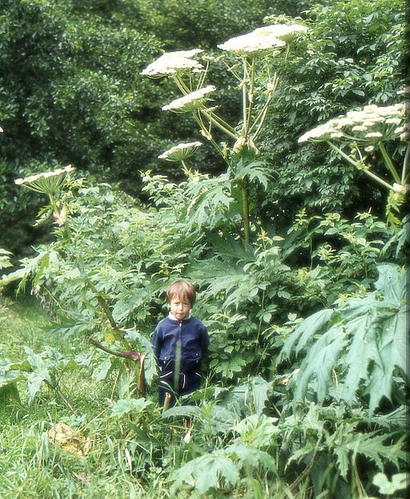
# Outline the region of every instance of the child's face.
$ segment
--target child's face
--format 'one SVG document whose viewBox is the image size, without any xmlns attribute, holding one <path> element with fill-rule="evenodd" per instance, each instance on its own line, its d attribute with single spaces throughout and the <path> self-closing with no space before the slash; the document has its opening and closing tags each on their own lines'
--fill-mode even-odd
<svg viewBox="0 0 410 499">
<path fill-rule="evenodd" d="M 191 305 L 189 301 L 188 301 L 186 297 L 182 297 L 174 296 L 169 303 L 170 311 L 173 316 L 178 320 L 182 320 L 188 317 L 189 313 L 191 309 Z"/>
</svg>

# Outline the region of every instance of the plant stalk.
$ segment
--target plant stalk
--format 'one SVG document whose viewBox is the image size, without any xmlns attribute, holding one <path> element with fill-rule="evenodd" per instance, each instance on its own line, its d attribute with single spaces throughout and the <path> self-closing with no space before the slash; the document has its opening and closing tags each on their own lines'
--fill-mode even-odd
<svg viewBox="0 0 410 499">
<path fill-rule="evenodd" d="M 401 181 L 402 185 L 405 185 L 407 180 L 407 173 L 408 165 L 410 158 L 410 144 L 407 144 L 405 156 L 403 163 L 402 176 Z"/>
<path fill-rule="evenodd" d="M 360 171 L 362 171 L 369 176 L 378 183 L 390 190 L 394 190 L 393 187 L 378 176 L 368 170 L 364 169 Z M 339 148 L 333 144 L 329 141 L 327 141 L 330 146 L 335 150 L 351 164 L 357 168 L 358 167 L 358 163 L 351 158 Z"/>
<path fill-rule="evenodd" d="M 52 383 L 45 379 L 44 381 L 48 387 L 49 386 L 52 390 L 53 389 L 66 405 L 69 409 L 74 415 L 79 416 L 80 414 L 73 406 L 67 397 L 61 390 L 57 385 L 53 385 Z"/>
<path fill-rule="evenodd" d="M 392 161 L 387 151 L 383 142 L 380 142 L 379 147 L 386 165 L 388 169 L 391 173 L 395 181 L 395 182 L 400 183 L 401 181 L 400 177 L 394 166 Z"/>
<path fill-rule="evenodd" d="M 244 235 L 244 246 L 247 247 L 250 242 L 250 231 L 249 208 L 249 201 L 248 184 L 245 178 L 241 183 L 242 203 L 242 215 Z"/>
</svg>

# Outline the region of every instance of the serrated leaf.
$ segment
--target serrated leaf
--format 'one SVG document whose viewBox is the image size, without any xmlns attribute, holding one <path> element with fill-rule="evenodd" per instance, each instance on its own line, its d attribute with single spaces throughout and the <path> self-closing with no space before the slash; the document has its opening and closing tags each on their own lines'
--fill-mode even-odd
<svg viewBox="0 0 410 499">
<path fill-rule="evenodd" d="M 167 419 L 172 417 L 181 416 L 197 416 L 201 415 L 201 411 L 199 407 L 193 406 L 188 406 L 190 405 L 186 406 L 175 406 L 170 408 L 163 412 L 161 416 L 163 419 Z"/>
<path fill-rule="evenodd" d="M 236 432 L 240 434 L 240 439 L 256 448 L 269 446 L 272 442 L 273 436 L 278 433 L 278 428 L 273 424 L 277 422 L 277 418 L 268 417 L 262 414 L 258 415 L 252 414 L 238 422 L 232 429 Z"/>
<path fill-rule="evenodd" d="M 339 354 L 343 349 L 346 344 L 346 339 L 340 326 L 334 326 L 321 336 L 312 346 L 309 350 L 308 354 L 301 364 L 299 372 L 295 380 L 296 386 L 295 395 L 296 399 L 301 399 L 305 394 L 311 381 L 314 383 L 314 390 L 319 401 L 323 401 L 327 393 L 331 371 L 334 367 Z"/>
<path fill-rule="evenodd" d="M 139 345 L 143 347 L 142 350 L 146 353 L 151 353 L 152 351 L 152 346 L 150 340 L 137 330 L 127 330 L 125 335 L 125 339 L 138 343 Z"/>
<path fill-rule="evenodd" d="M 223 451 L 218 450 L 190 461 L 173 473 L 171 478 L 177 486 L 186 483 L 192 486 L 200 492 L 204 494 L 211 489 L 218 489 L 222 484 L 223 479 L 228 485 L 235 486 L 239 479 L 239 471 L 231 459 L 225 456 Z"/>
<path fill-rule="evenodd" d="M 229 454 L 233 454 L 238 460 L 241 467 L 245 466 L 249 468 L 255 468 L 262 467 L 268 470 L 276 472 L 276 464 L 275 459 L 271 455 L 264 451 L 250 446 L 242 443 L 236 443 L 225 448 L 225 452 Z"/>
<path fill-rule="evenodd" d="M 370 395 L 369 408 L 371 413 L 375 411 L 383 397 L 391 398 L 392 388 L 395 384 L 394 377 L 397 372 L 403 377 L 406 371 L 406 362 L 405 353 L 409 347 L 409 340 L 406 330 L 406 313 L 409 307 L 402 303 L 405 275 L 397 265 L 379 266 L 381 274 L 377 283 L 378 291 L 356 298 L 349 299 L 334 312 L 326 310 L 314 314 L 301 323 L 285 344 L 280 358 L 288 356 L 293 349 L 297 355 L 304 354 L 299 373 L 294 384 L 295 398 L 303 398 L 310 389 L 314 391 L 318 400 L 322 402 L 327 394 L 343 399 L 352 405 L 356 400 L 359 392 Z M 337 377 L 337 385 L 333 384 L 330 374 L 333 369 Z M 321 332 L 327 325 L 328 331 Z"/>
<path fill-rule="evenodd" d="M 35 396 L 39 391 L 43 382 L 48 378 L 49 378 L 48 371 L 45 372 L 38 371 L 27 374 L 28 389 L 29 397 L 29 402 L 31 403 Z"/>
<path fill-rule="evenodd" d="M 402 448 L 404 445 L 403 438 L 394 444 L 392 445 L 384 445 L 385 441 L 392 437 L 389 435 L 376 435 L 373 433 L 368 434 L 358 434 L 352 435 L 352 440 L 345 444 L 346 448 L 352 451 L 354 456 L 357 453 L 361 454 L 374 461 L 379 469 L 383 469 L 383 460 L 387 460 L 393 463 L 398 467 L 400 462 L 405 462 L 407 458 L 407 453 Z"/>
<path fill-rule="evenodd" d="M 94 370 L 92 374 L 92 378 L 98 382 L 104 380 L 107 376 L 112 364 L 110 359 L 108 358 L 102 361 Z"/>
<path fill-rule="evenodd" d="M 152 402 L 143 398 L 137 399 L 121 399 L 117 401 L 113 404 L 111 412 L 111 416 L 118 418 L 130 413 L 137 414 L 142 412 L 148 407 L 153 404 Z"/>
<path fill-rule="evenodd" d="M 369 309 L 367 314 L 354 319 L 345 326 L 346 330 L 351 334 L 352 340 L 346 355 L 343 361 L 347 368 L 347 373 L 342 384 L 338 387 L 338 392 L 343 399 L 349 403 L 353 403 L 360 380 L 365 380 L 368 376 L 368 366 L 370 361 L 377 355 L 376 330 L 374 327 L 374 314 L 372 309 Z"/>
<path fill-rule="evenodd" d="M 280 355 L 280 360 L 289 355 L 291 350 L 296 346 L 296 354 L 303 350 L 308 342 L 313 340 L 315 334 L 322 330 L 323 327 L 330 321 L 334 314 L 334 310 L 330 309 L 325 309 L 310 316 L 301 323 L 290 336 L 284 345 Z"/>
<path fill-rule="evenodd" d="M 377 265 L 379 277 L 375 284 L 376 289 L 382 292 L 386 300 L 391 300 L 398 304 L 406 300 L 407 292 L 407 277 L 405 272 L 399 272 L 398 267 L 392 264 Z"/>
</svg>

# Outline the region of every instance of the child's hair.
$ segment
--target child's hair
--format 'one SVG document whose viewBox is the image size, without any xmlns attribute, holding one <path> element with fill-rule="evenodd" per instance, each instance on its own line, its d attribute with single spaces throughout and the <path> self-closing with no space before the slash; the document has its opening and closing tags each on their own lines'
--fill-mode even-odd
<svg viewBox="0 0 410 499">
<path fill-rule="evenodd" d="M 191 306 L 195 303 L 196 291 L 193 285 L 187 280 L 181 279 L 182 280 L 177 280 L 172 283 L 168 288 L 166 294 L 166 303 L 169 304 L 174 297 L 180 298 L 188 301 Z"/>
</svg>

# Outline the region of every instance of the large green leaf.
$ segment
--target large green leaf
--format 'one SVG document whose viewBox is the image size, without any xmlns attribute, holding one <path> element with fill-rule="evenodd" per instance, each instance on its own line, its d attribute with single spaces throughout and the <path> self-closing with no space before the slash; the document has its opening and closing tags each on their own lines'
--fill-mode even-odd
<svg viewBox="0 0 410 499">
<path fill-rule="evenodd" d="M 374 309 L 368 309 L 367 313 L 348 322 L 344 327 L 347 334 L 352 339 L 343 361 L 348 369 L 342 384 L 338 388 L 338 395 L 352 405 L 355 394 L 359 386 L 360 381 L 367 379 L 369 364 L 377 355 L 376 331 L 374 321 Z"/>
<path fill-rule="evenodd" d="M 113 404 L 111 412 L 111 417 L 119 418 L 127 414 L 138 414 L 144 411 L 148 407 L 153 404 L 152 402 L 143 398 L 137 399 L 122 399 L 118 400 Z"/>
<path fill-rule="evenodd" d="M 315 314 L 303 321 L 291 335 L 285 344 L 280 358 L 288 357 L 294 351 L 296 355 L 303 356 L 300 366 L 300 371 L 294 381 L 295 399 L 304 398 L 310 390 L 318 400 L 323 401 L 329 394 L 352 405 L 356 402 L 356 394 L 369 395 L 369 405 L 370 413 L 374 412 L 383 398 L 391 399 L 396 373 L 406 379 L 406 359 L 405 354 L 408 350 L 409 342 L 406 326 L 406 314 L 408 307 L 405 301 L 405 274 L 397 265 L 387 264 L 378 266 L 379 276 L 375 291 L 364 296 L 352 298 L 343 303 L 334 311 L 326 309 Z"/>
<path fill-rule="evenodd" d="M 330 383 L 330 375 L 332 370 L 335 366 L 339 355 L 343 350 L 347 341 L 340 326 L 333 326 L 316 341 L 309 350 L 307 356 L 302 363 L 300 368 L 300 372 L 295 381 L 297 387 L 295 393 L 296 398 L 302 398 L 307 391 L 310 385 L 316 394 L 319 401 L 323 401 L 328 391 L 328 387 Z"/>
<path fill-rule="evenodd" d="M 409 273 L 409 271 L 399 273 L 396 265 L 390 264 L 383 264 L 377 266 L 379 277 L 375 284 L 376 289 L 380 290 L 383 294 L 385 300 L 390 300 L 397 304 L 405 301 L 407 296 L 407 288 Z"/>
<path fill-rule="evenodd" d="M 238 469 L 231 459 L 225 455 L 224 450 L 217 450 L 209 454 L 204 455 L 187 463 L 172 474 L 172 478 L 175 486 L 180 486 L 185 483 L 190 485 L 200 492 L 204 494 L 211 489 L 217 489 L 225 484 L 233 486 L 239 481 L 239 473 Z"/>
<path fill-rule="evenodd" d="M 334 314 L 334 310 L 330 309 L 325 309 L 314 314 L 303 321 L 292 334 L 286 342 L 281 352 L 279 360 L 281 360 L 290 354 L 290 352 L 294 347 L 297 354 L 304 349 L 307 343 L 314 340 L 316 334 L 320 332 L 328 323 Z"/>
</svg>

